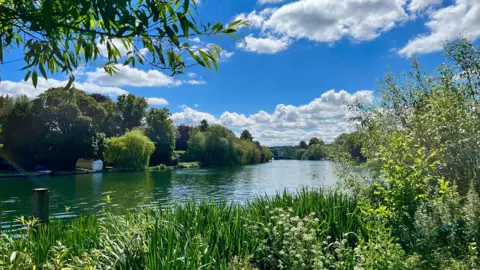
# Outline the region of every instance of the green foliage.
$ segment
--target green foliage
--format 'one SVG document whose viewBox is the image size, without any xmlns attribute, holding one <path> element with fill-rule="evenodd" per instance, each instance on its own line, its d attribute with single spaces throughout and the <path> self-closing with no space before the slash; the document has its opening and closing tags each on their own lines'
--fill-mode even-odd
<svg viewBox="0 0 480 270">
<path fill-rule="evenodd" d="M 308 146 L 317 145 L 315 144 L 325 145 L 325 143 L 321 140 L 315 137 L 314 137 L 310 139 L 309 142 Z"/>
<path fill-rule="evenodd" d="M 308 147 L 305 141 L 300 141 L 298 148 L 302 149 L 306 149 Z"/>
<path fill-rule="evenodd" d="M 295 151 L 295 159 L 300 160 L 302 160 L 306 151 L 308 150 L 305 149 L 297 149 L 299 150 Z"/>
<path fill-rule="evenodd" d="M 208 130 L 209 126 L 208 122 L 206 122 L 208 121 L 204 119 L 202 120 L 201 121 L 199 128 L 201 132 L 206 132 Z"/>
<path fill-rule="evenodd" d="M 328 154 L 330 159 L 342 161 L 349 160 L 356 162 L 365 162 L 366 159 L 361 152 L 362 151 L 361 134 L 358 132 L 354 132 L 349 134 L 344 133 L 338 136 L 333 143 Z"/>
<path fill-rule="evenodd" d="M 192 127 L 184 125 L 181 125 L 177 126 L 176 136 L 176 140 L 175 147 L 176 145 L 176 150 L 182 150 L 186 151 L 188 147 L 188 142 L 190 138 L 190 131 L 192 128 Z"/>
<path fill-rule="evenodd" d="M 104 155 L 105 161 L 113 165 L 118 168 L 125 169 L 144 170 L 148 166 L 151 155 L 155 149 L 155 144 L 137 128 L 128 132 L 123 137 L 115 137 L 107 139 L 105 143 L 106 145 L 106 151 Z"/>
<path fill-rule="evenodd" d="M 472 44 L 465 40 L 446 44 L 446 55 L 451 64 L 441 66 L 435 74 L 431 76 L 423 74 L 417 62 L 413 61 L 413 70 L 408 73 L 408 77 L 398 80 L 388 73 L 379 87 L 380 107 L 354 106 L 355 119 L 360 124 L 357 128 L 361 134 L 362 152 L 369 160 L 370 167 L 378 171 L 384 166 L 377 154 L 379 146 L 388 144 L 396 130 L 403 129 L 407 136 L 414 139 L 414 143 L 425 149 L 427 156 L 434 152 L 442 166 L 438 168 L 444 177 L 457 185 L 461 194 L 466 194 L 471 182 L 476 186 L 477 192 L 480 191 L 480 146 L 478 142 L 480 138 L 480 127 L 478 89 L 479 82 L 478 77 L 480 70 L 480 60 L 479 53 Z"/>
<path fill-rule="evenodd" d="M 253 137 L 249 131 L 247 130 L 243 130 L 241 134 L 240 139 L 245 140 L 252 142 L 253 141 Z"/>
<path fill-rule="evenodd" d="M 188 143 L 188 149 L 185 155 L 187 159 L 200 161 L 202 166 L 213 167 L 253 164 L 264 162 L 271 160 L 274 157 L 269 148 L 261 146 L 258 142 L 253 142 L 237 138 L 233 132 L 220 125 L 212 125 L 202 132 L 202 127 L 192 129 L 190 133 L 190 139 Z"/>
<path fill-rule="evenodd" d="M 167 167 L 165 164 L 161 164 L 153 167 L 149 167 L 148 170 L 151 171 L 164 171 L 168 168 Z"/>
<path fill-rule="evenodd" d="M 102 135 L 97 136 L 96 127 L 102 123 L 105 116 L 105 110 L 96 104 L 95 100 L 76 89 L 67 92 L 59 88 L 50 89 L 31 101 L 26 98 L 17 99 L 14 107 L 8 115 L 5 123 L 3 136 L 6 154 L 25 169 L 30 170 L 37 164 L 45 164 L 53 170 L 74 170 L 76 161 L 80 158 L 91 158 L 100 156 Z"/>
<path fill-rule="evenodd" d="M 317 144 L 313 144 L 310 146 L 308 148 L 304 153 L 302 157 L 303 160 L 320 160 L 325 159 L 327 155 L 326 152 L 326 147 L 323 145 L 319 143 Z"/>
<path fill-rule="evenodd" d="M 141 126 L 141 120 L 147 116 L 146 110 L 148 107 L 148 103 L 145 98 L 141 97 L 137 97 L 131 93 L 127 95 L 122 95 L 118 96 L 117 101 L 117 108 L 120 113 L 121 121 L 121 125 L 120 130 L 122 134 L 129 130 L 131 130 L 137 127 Z"/>
<path fill-rule="evenodd" d="M 133 67 L 137 64 L 147 64 L 156 68 L 169 70 L 174 74 L 182 73 L 186 67 L 197 64 L 210 69 L 216 69 L 221 48 L 215 45 L 210 45 L 205 48 L 195 48 L 189 44 L 189 37 L 206 35 L 229 36 L 235 38 L 234 34 L 239 26 L 246 23 L 238 20 L 227 25 L 220 23 L 201 24 L 196 12 L 196 2 L 192 0 L 144 1 L 119 0 L 111 1 L 42 0 L 33 2 L 26 0 L 1 0 L 0 5 L 0 30 L 0 63 L 4 62 L 4 53 L 17 48 L 24 52 L 25 66 L 21 69 L 26 71 L 25 80 L 31 78 L 34 86 L 37 86 L 39 74 L 46 79 L 48 74 L 66 73 L 70 74 L 70 81 L 66 88 L 70 88 L 74 79 L 74 71 L 81 66 L 92 62 L 101 64 L 106 72 L 110 74 L 116 73 L 116 64 L 129 65 Z M 118 47 L 121 42 L 127 50 L 126 55 L 122 55 Z M 102 60 L 100 47 L 106 47 L 106 60 Z M 148 50 L 150 56 L 146 57 L 142 50 Z"/>
<path fill-rule="evenodd" d="M 167 108 L 157 109 L 153 108 L 149 110 L 146 118 L 147 126 L 146 130 L 146 134 L 155 144 L 155 150 L 152 155 L 150 159 L 150 166 L 155 166 L 161 163 L 166 164 L 170 164 L 172 161 L 173 152 L 175 148 L 175 129 L 171 115 Z"/>
<path fill-rule="evenodd" d="M 29 225 L 30 221 L 24 221 L 25 230 L 6 232 L 0 235 L 0 269 L 31 269 L 35 265 L 37 269 L 60 269 L 64 268 L 83 269 L 195 269 L 203 267 L 211 269 L 228 269 L 233 265 L 248 265 L 252 267 L 270 266 L 275 269 L 279 267 L 272 259 L 262 256 L 270 246 L 270 251 L 277 255 L 281 250 L 277 249 L 282 243 L 280 238 L 269 238 L 280 234 L 274 231 L 274 224 L 280 229 L 280 218 L 276 209 L 286 209 L 292 218 L 290 223 L 283 227 L 295 228 L 299 225 L 297 221 L 309 219 L 309 223 L 300 226 L 303 235 L 291 234 L 292 246 L 301 247 L 295 243 L 310 243 L 319 244 L 328 239 L 332 241 L 343 238 L 343 234 L 351 232 L 361 236 L 361 227 L 357 221 L 356 203 L 348 196 L 332 192 L 315 190 L 303 190 L 296 194 L 284 193 L 269 197 L 263 196 L 245 204 L 202 202 L 190 202 L 152 210 L 141 210 L 123 211 L 118 215 L 108 206 L 116 200 L 107 196 L 107 208 L 101 213 L 103 218 L 75 218 L 69 221 L 52 221 L 48 227 Z M 291 247 L 287 246 L 286 252 L 295 256 Z M 302 240 L 305 234 L 314 239 Z M 293 263 L 294 256 L 284 258 Z M 306 232 L 306 228 L 315 230 Z M 264 228 L 271 228 L 268 232 Z"/>
</svg>

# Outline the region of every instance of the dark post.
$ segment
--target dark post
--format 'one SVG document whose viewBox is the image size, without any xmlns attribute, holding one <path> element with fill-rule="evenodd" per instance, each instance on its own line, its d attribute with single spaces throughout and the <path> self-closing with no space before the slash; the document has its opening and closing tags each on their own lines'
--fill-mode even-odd
<svg viewBox="0 0 480 270">
<path fill-rule="evenodd" d="M 33 189 L 32 196 L 32 214 L 34 218 L 38 218 L 40 223 L 47 224 L 48 224 L 49 220 L 49 193 L 48 189 L 44 188 L 36 188 L 38 189 Z"/>
</svg>

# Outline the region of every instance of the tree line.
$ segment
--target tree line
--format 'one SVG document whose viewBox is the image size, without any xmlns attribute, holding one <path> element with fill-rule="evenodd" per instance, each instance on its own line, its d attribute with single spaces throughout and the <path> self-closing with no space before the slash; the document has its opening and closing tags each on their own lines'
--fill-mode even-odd
<svg viewBox="0 0 480 270">
<path fill-rule="evenodd" d="M 51 88 L 32 100 L 24 96 L 17 97 L 0 96 L 0 139 L 1 153 L 8 162 L 27 171 L 34 170 L 37 165 L 53 170 L 74 170 L 78 159 L 84 158 L 93 159 L 102 159 L 116 167 L 128 169 L 138 169 L 161 164 L 171 165 L 176 143 L 179 150 L 188 150 L 188 157 L 202 162 L 205 166 L 218 166 L 238 164 L 251 164 L 271 159 L 271 152 L 256 142 L 242 140 L 236 137 L 234 133 L 220 126 L 209 126 L 205 119 L 197 128 L 183 125 L 175 127 L 168 108 L 148 108 L 148 103 L 145 98 L 131 94 L 119 96 L 116 102 L 107 96 L 99 94 L 89 94 L 77 89 Z M 227 147 L 231 152 L 216 152 L 218 147 Z M 216 156 L 227 153 L 232 156 L 227 158 L 223 156 L 220 163 Z M 199 136 L 203 136 L 199 142 Z"/>
<path fill-rule="evenodd" d="M 274 155 L 274 157 L 289 158 L 300 160 L 321 160 L 325 159 L 338 160 L 340 159 L 345 160 L 346 158 L 355 160 L 358 162 L 363 162 L 367 160 L 361 153 L 362 144 L 358 140 L 359 132 L 354 132 L 352 133 L 344 133 L 340 135 L 331 143 L 327 144 L 322 140 L 315 137 L 311 138 L 308 143 L 305 141 L 300 141 L 298 145 L 292 146 L 278 146 L 270 148 Z"/>
</svg>

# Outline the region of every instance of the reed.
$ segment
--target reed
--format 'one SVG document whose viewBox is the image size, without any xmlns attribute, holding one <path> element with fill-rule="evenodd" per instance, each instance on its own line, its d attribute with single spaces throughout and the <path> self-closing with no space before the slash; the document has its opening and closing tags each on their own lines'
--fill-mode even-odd
<svg viewBox="0 0 480 270">
<path fill-rule="evenodd" d="M 353 232 L 359 234 L 363 224 L 359 221 L 356 202 L 347 195 L 331 191 L 302 189 L 296 193 L 283 192 L 271 197 L 261 196 L 243 204 L 234 204 L 226 202 L 217 203 L 210 201 L 178 203 L 168 208 L 127 211 L 114 210 L 107 206 L 98 217 L 81 217 L 63 221 L 52 221 L 48 227 L 34 225 L 34 222 L 24 221 L 24 228 L 20 231 L 4 231 L 0 238 L 0 269 L 48 269 L 74 268 L 113 269 L 231 269 L 239 260 L 249 264 L 267 267 L 261 257 L 260 248 L 268 239 L 268 234 L 263 233 L 263 229 L 272 221 L 273 209 L 289 209 L 293 216 L 303 217 L 313 213 L 318 220 L 315 235 L 320 243 L 328 238 L 339 239 L 346 233 Z"/>
</svg>

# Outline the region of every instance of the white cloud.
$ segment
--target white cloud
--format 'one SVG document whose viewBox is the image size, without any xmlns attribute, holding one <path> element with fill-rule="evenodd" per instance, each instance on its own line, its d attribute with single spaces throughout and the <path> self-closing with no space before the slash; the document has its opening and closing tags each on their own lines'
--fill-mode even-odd
<svg viewBox="0 0 480 270">
<path fill-rule="evenodd" d="M 235 17 L 234 21 L 238 20 L 242 20 L 248 22 L 249 25 L 256 28 L 261 28 L 270 15 L 274 12 L 275 9 L 269 8 L 268 8 L 259 12 L 255 11 L 255 10 L 249 13 L 250 14 L 244 13 L 239 14 Z"/>
<path fill-rule="evenodd" d="M 213 115 L 186 107 L 181 112 L 172 114 L 175 124 L 198 125 L 202 119 L 206 119 L 209 123 L 216 124 L 221 124 L 230 128 L 244 128 L 249 129 L 253 136 L 263 144 L 272 145 L 292 145 L 297 144 L 301 140 L 307 140 L 313 137 L 317 137 L 329 142 L 342 133 L 350 131 L 350 124 L 347 120 L 347 105 L 357 101 L 363 103 L 373 103 L 373 93 L 370 91 L 358 91 L 352 94 L 342 90 L 337 92 L 333 89 L 324 93 L 318 98 L 305 105 L 298 106 L 279 104 L 272 113 L 261 111 L 249 116 L 234 112 L 225 112 L 218 118 Z"/>
<path fill-rule="evenodd" d="M 220 54 L 220 60 L 221 62 L 225 62 L 234 55 L 234 52 L 231 52 L 226 50 L 222 50 L 222 52 Z"/>
<path fill-rule="evenodd" d="M 285 1 L 287 0 L 258 0 L 258 3 L 261 4 L 275 4 L 280 3 Z"/>
<path fill-rule="evenodd" d="M 188 81 L 184 81 L 184 83 L 192 85 L 203 85 L 207 84 L 207 82 L 202 80 L 186 80 Z"/>
<path fill-rule="evenodd" d="M 188 74 L 187 72 L 187 76 L 191 78 L 194 78 L 198 76 L 196 73 L 189 72 Z"/>
<path fill-rule="evenodd" d="M 444 1 L 442 0 L 412 0 L 408 6 L 408 9 L 413 12 L 420 11 L 425 9 L 429 7 L 435 6 L 440 4 Z"/>
<path fill-rule="evenodd" d="M 420 35 L 412 40 L 410 40 L 406 46 L 399 50 L 399 54 L 405 56 L 411 56 L 414 54 L 429 53 L 443 50 L 442 49 L 443 42 L 456 39 L 462 36 L 464 36 L 471 40 L 477 40 L 480 36 L 480 0 L 456 0 L 454 5 L 447 6 L 430 13 L 426 26 L 429 30 L 429 33 Z"/>
<path fill-rule="evenodd" d="M 172 114 L 172 118 L 176 125 L 184 124 L 185 125 L 199 125 L 200 121 L 204 119 L 208 121 L 211 124 L 219 124 L 219 122 L 216 118 L 216 117 L 210 114 L 205 112 L 201 112 L 187 107 L 181 112 Z"/>
<path fill-rule="evenodd" d="M 150 70 L 146 71 L 135 68 L 129 66 L 125 66 L 118 64 L 114 66 L 118 69 L 117 74 L 113 74 L 111 77 L 103 68 L 98 68 L 93 72 L 86 72 L 87 77 L 87 81 L 97 83 L 101 85 L 122 86 L 147 87 L 177 86 L 181 84 L 181 82 L 174 79 L 173 78 L 162 73 L 157 70 Z"/>
<path fill-rule="evenodd" d="M 0 83 L 0 95 L 13 95 L 11 96 L 25 95 L 31 98 L 33 98 L 37 96 L 45 91 L 50 88 L 60 87 L 64 87 L 68 84 L 67 80 L 58 81 L 60 80 L 50 79 L 46 80 L 42 78 L 38 78 L 38 83 L 36 89 L 33 85 L 31 80 L 26 81 L 12 82 L 14 81 L 5 80 Z M 115 96 L 123 94 L 127 94 L 128 92 L 118 87 L 100 86 L 96 84 L 88 82 L 75 82 L 74 85 L 76 88 L 90 93 L 97 93 L 107 95 L 111 95 Z"/>
<path fill-rule="evenodd" d="M 149 105 L 158 105 L 156 106 L 164 105 L 168 105 L 168 101 L 162 98 L 154 97 L 147 97 L 146 99 Z"/>
<path fill-rule="evenodd" d="M 408 16 L 403 8 L 406 0 L 327 0 L 320 1 L 316 0 L 302 0 L 284 5 L 275 11 L 264 24 L 264 28 L 279 34 L 294 38 L 305 38 L 317 42 L 325 42 L 329 43 L 337 41 L 345 37 L 349 37 L 357 41 L 371 40 L 379 36 L 381 32 L 387 31 L 394 27 L 397 23 L 407 20 Z"/>
<path fill-rule="evenodd" d="M 287 49 L 290 44 L 288 40 L 284 39 L 276 39 L 272 37 L 262 38 L 257 38 L 252 36 L 254 35 L 250 35 L 244 38 L 246 39 L 242 42 L 237 43 L 237 47 L 246 51 L 261 53 L 268 54 L 273 54 Z"/>
<path fill-rule="evenodd" d="M 200 106 L 198 104 L 194 104 L 194 107 L 197 108 Z"/>
</svg>

